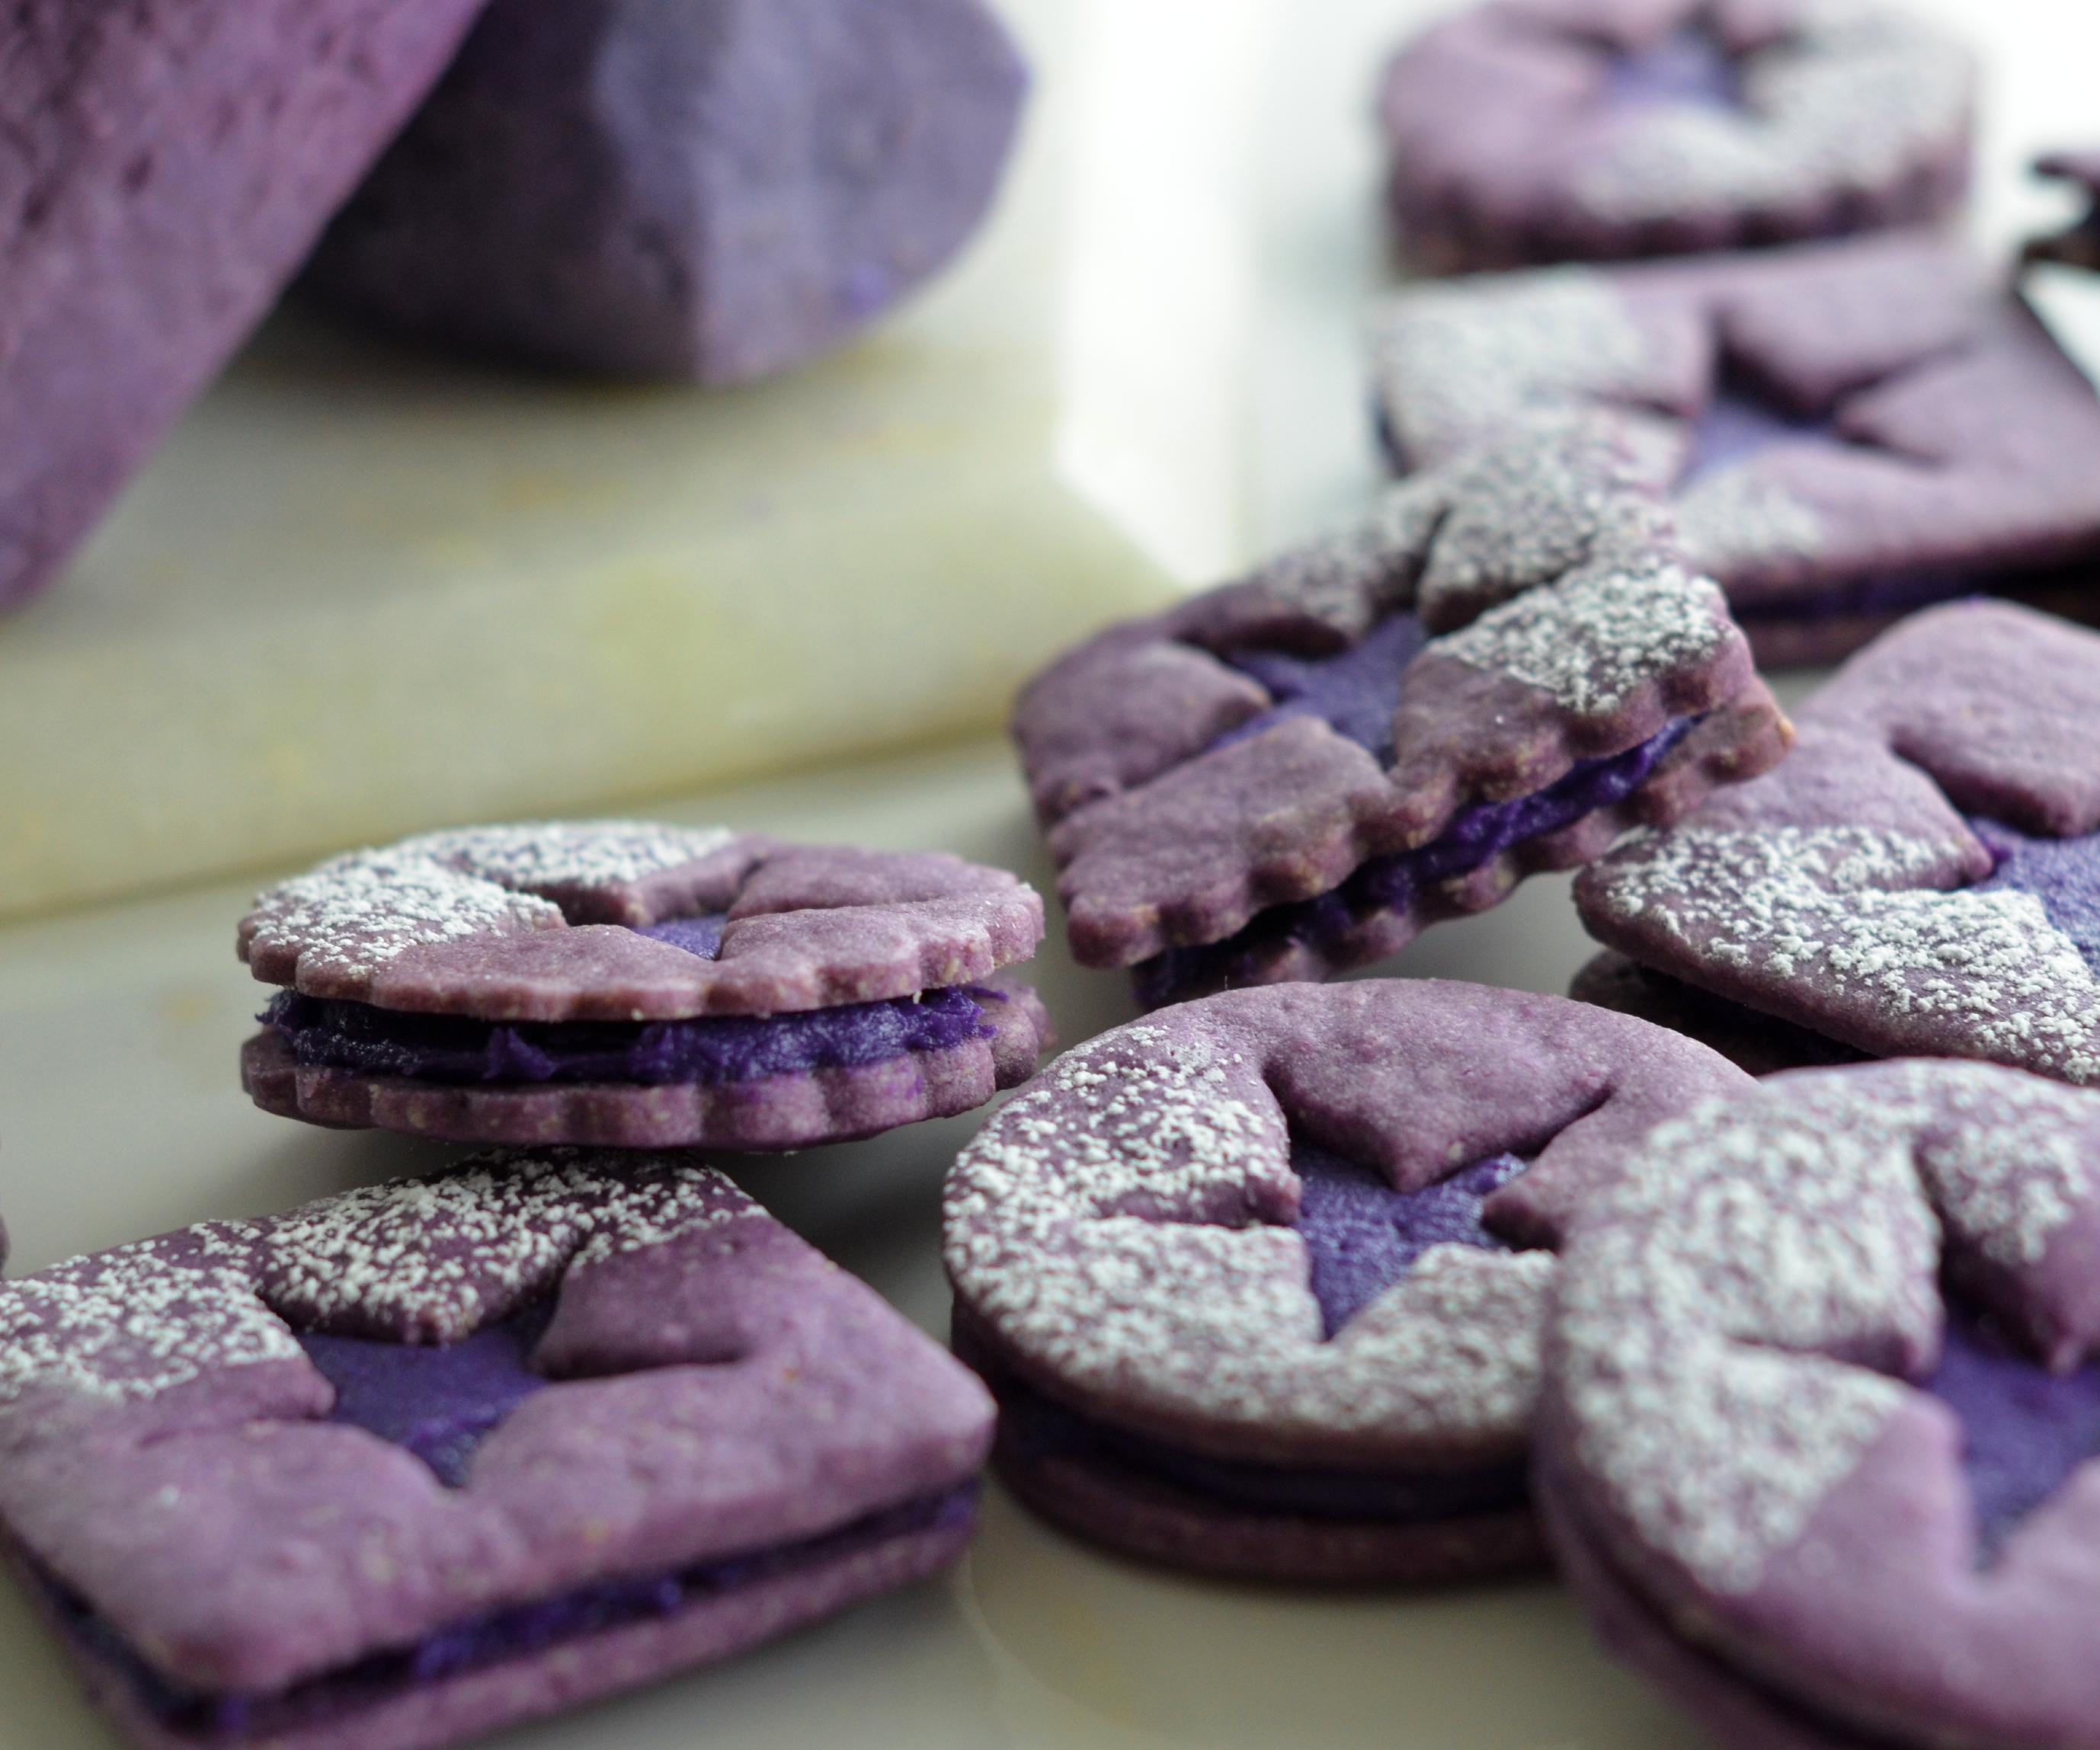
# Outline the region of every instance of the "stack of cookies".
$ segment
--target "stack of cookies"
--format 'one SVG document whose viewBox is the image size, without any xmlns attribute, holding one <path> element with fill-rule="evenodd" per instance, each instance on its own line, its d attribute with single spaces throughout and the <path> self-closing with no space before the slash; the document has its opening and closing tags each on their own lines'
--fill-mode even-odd
<svg viewBox="0 0 2100 1750">
<path fill-rule="evenodd" d="M 427 1750 L 734 1653 L 952 1564 L 973 1536 L 982 1467 L 1060 1532 L 1152 1563 L 1286 1586 L 1435 1585 L 1556 1565 L 1608 1646 L 1736 1750 L 2026 1750 L 2100 1743 L 2099 1566 L 2100 1147 L 2100 398 L 2015 289 L 1944 229 L 1968 185 L 1974 68 L 1960 45 L 1882 0 L 1485 0 L 1402 47 L 1383 84 L 1392 218 L 1415 279 L 1380 301 L 1367 369 L 1392 481 L 1356 518 L 1220 586 L 1046 660 L 1015 705 L 1012 734 L 1079 966 L 1127 980 L 1140 1014 L 1053 1059 L 1051 1016 L 1020 972 L 1045 933 L 1043 901 L 1019 876 L 956 857 L 629 820 L 465 826 L 339 855 L 260 894 L 235 939 L 267 998 L 240 1079 L 266 1113 L 483 1151 L 264 1219 L 210 1221 L 0 1284 L 0 1523 L 7 1553 L 98 1701 L 139 1745 Z M 240 281 L 258 298 L 473 26 L 442 87 L 336 223 L 310 275 L 342 305 L 452 342 L 595 367 L 734 378 L 827 342 L 946 253 L 982 205 L 1017 90 L 1005 42 L 961 2 L 578 9 L 496 2 L 310 28 L 373 74 L 326 163 L 281 165 L 301 199 Z M 938 1239 L 953 1294 L 951 1354 L 761 1207 L 706 1151 L 788 1153 L 973 1112 L 1012 1092 L 947 1168 Z M 1556 870 L 1601 950 L 1563 997 L 1425 977 L 1341 978 Z M 918 81 L 955 101 L 902 129 L 900 181 L 852 208 L 756 121 L 784 81 L 830 128 Z M 665 231 L 664 182 L 718 152 L 752 178 Z M 1843 660 L 1786 716 L 1758 666 Z M 2100 264 L 2089 218 L 2029 255 Z M 2045 168 L 2100 190 L 2100 160 L 2069 152 Z M 761 233 L 794 271 L 764 279 Z"/>
</svg>

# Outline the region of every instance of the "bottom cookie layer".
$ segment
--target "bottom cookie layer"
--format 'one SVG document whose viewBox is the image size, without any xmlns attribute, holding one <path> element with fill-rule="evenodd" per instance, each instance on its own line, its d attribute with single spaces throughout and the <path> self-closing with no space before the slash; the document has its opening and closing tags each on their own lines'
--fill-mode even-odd
<svg viewBox="0 0 2100 1750">
<path fill-rule="evenodd" d="M 16 1548 L 7 1554 L 82 1674 L 91 1696 L 142 1750 L 194 1750 L 201 1746 L 238 1747 L 238 1750 L 430 1750 L 722 1659 L 934 1573 L 959 1557 L 975 1528 L 975 1488 L 969 1486 L 885 1513 L 810 1542 L 648 1582 L 615 1585 L 468 1627 L 304 1684 L 281 1696 L 199 1698 L 167 1690 L 91 1614 L 60 1593 Z"/>
<path fill-rule="evenodd" d="M 1544 1561 L 1543 1545 L 1529 1507 L 1522 1463 L 1462 1472 L 1376 1474 L 1234 1465 L 1180 1452 L 1136 1436 L 1120 1439 L 1041 1396 L 1002 1367 L 984 1339 L 958 1320 L 956 1353 L 983 1377 L 1001 1407 L 992 1467 L 1018 1499 L 1054 1523 L 1106 1547 L 1180 1568 L 1228 1576 L 1311 1583 L 1432 1583 L 1524 1571 Z"/>
<path fill-rule="evenodd" d="M 1031 987 L 1015 985 L 975 992 L 990 1030 L 945 1049 L 907 1051 L 872 1063 L 721 1082 L 624 1083 L 618 1082 L 456 1085 L 300 1062 L 283 1034 L 270 1029 L 249 1040 L 242 1052 L 242 1086 L 258 1106 L 278 1114 L 340 1128 L 379 1127 L 450 1141 L 522 1145 L 571 1144 L 629 1148 L 704 1147 L 757 1150 L 793 1149 L 869 1135 L 915 1122 L 972 1110 L 1032 1073 L 1052 1034 L 1047 1012 Z"/>
<path fill-rule="evenodd" d="M 1568 987 L 1570 997 L 1683 1034 L 1714 1050 L 1752 1075 L 1762 1076 L 1786 1069 L 1866 1061 L 1868 1055 L 1807 1029 L 1747 1007 L 1641 965 L 1615 950 L 1599 952 L 1580 969 Z"/>
<path fill-rule="evenodd" d="M 1664 1619 L 1621 1577 L 1605 1554 L 1594 1544 L 1553 1480 L 1550 1466 L 1542 1464 L 1535 1483 L 1538 1511 L 1563 1578 L 1576 1594 L 1598 1638 L 1610 1651 L 1697 1720 L 1727 1750 L 1908 1750 L 1897 1740 L 1866 1735 L 1840 1723 L 1827 1721 L 1745 1677 L 1715 1657 L 1680 1640 Z"/>
</svg>

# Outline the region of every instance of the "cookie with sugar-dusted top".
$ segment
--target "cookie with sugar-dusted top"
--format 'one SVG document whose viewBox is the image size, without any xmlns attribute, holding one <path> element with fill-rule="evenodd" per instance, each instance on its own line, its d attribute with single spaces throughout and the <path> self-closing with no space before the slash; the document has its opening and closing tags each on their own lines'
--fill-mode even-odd
<svg viewBox="0 0 2100 1750">
<path fill-rule="evenodd" d="M 2100 1476 L 2088 1463 L 2099 1425 L 2100 1096 L 1992 1065 L 1913 1060 L 1784 1073 L 1661 1126 L 1630 1152 L 1567 1245 L 1546 1338 L 1538 1470 L 1549 1528 L 1608 1640 L 1736 1746 L 1828 1750 L 1952 1743 L 2036 1747 L 2081 1741 L 2100 1714 L 2091 1606 L 2100 1595 Z"/>
<path fill-rule="evenodd" d="M 239 929 L 239 949 L 259 979 L 285 986 L 244 1055 L 245 1082 L 259 1104 L 289 1115 L 482 1142 L 794 1148 L 968 1109 L 1031 1071 L 1049 1027 L 1034 993 L 1004 976 L 1041 938 L 1041 901 L 1014 875 L 947 855 L 790 844 L 758 835 L 613 821 L 528 823 L 441 831 L 344 856 L 262 894 Z"/>
<path fill-rule="evenodd" d="M 1944 239 L 1904 234 L 1620 267 L 1554 267 L 1392 293 L 1374 319 L 1374 374 L 1383 432 L 1394 465 L 1404 473 L 1432 468 L 1540 415 L 1632 408 L 1675 516 L 1684 562 L 1718 581 L 1762 662 L 1834 660 L 1915 606 L 1979 589 L 2089 604 L 2082 564 L 2100 553 L 2100 398 L 2025 306 L 1975 258 Z"/>
<path fill-rule="evenodd" d="M 445 1175 L 361 1189 L 268 1219 L 211 1223 L 86 1258 L 0 1286 L 0 1525 L 24 1580 L 99 1699 L 136 1743 L 425 1750 L 718 1657 L 933 1570 L 958 1554 L 971 1523 L 972 1480 L 990 1437 L 991 1407 L 974 1382 L 902 1318 L 694 1158 L 556 1151 L 468 1161 Z"/>
<path fill-rule="evenodd" d="M 2034 238 L 2025 245 L 2024 256 L 2028 261 L 2051 261 L 2089 270 L 2100 267 L 2100 148 L 2049 153 L 2037 159 L 2033 168 L 2038 175 L 2071 185 L 2083 194 L 2089 207 L 2072 225 L 2060 231 Z"/>
<path fill-rule="evenodd" d="M 1956 209 L 1968 188 L 1976 66 L 1969 50 L 1907 7 L 1847 0 L 1486 0 L 1431 24 L 1401 48 L 1384 72 L 1379 111 L 1389 156 L 1387 203 L 1410 264 L 1436 273 L 1740 248 L 1930 222 Z"/>
<path fill-rule="evenodd" d="M 1074 955 L 1091 966 L 1137 965 L 1149 1003 L 1233 985 L 1313 976 L 1392 951 L 1427 921 L 1496 903 L 1524 873 L 1583 861 L 1633 822 L 1670 819 L 1715 785 L 1766 769 L 1785 749 L 1787 732 L 1715 588 L 1675 559 L 1666 518 L 1643 487 L 1644 452 L 1635 421 L 1549 417 L 1391 491 L 1362 521 L 1147 622 L 1114 628 L 1060 659 L 1023 691 L 1012 730 L 1060 875 Z M 1305 901 L 1323 904 L 1317 919 L 1292 911 Z"/>
<path fill-rule="evenodd" d="M 1882 636 L 1799 709 L 1799 744 L 1777 770 L 1702 805 L 1671 828 L 1632 838 L 1577 877 L 1577 907 L 1590 932 L 1643 967 L 1869 1056 L 1941 1055 L 1994 1060 L 2076 1083 L 2100 1082 L 2100 769 L 2091 753 L 2091 725 L 2100 712 L 2100 635 L 2005 603 L 1974 602 L 1935 609 Z"/>
<path fill-rule="evenodd" d="M 1801 1027 L 1734 1003 L 1646 967 L 1612 950 L 1604 950 L 1585 963 L 1569 982 L 1570 997 L 1639 1018 L 1695 1038 L 1755 1077 L 1785 1069 L 1860 1061 L 1868 1055 Z"/>
<path fill-rule="evenodd" d="M 1726 1060 L 1673 1034 L 1567 1000 L 1434 981 L 1380 981 L 1233 992 L 1162 1011 L 1065 1054 L 1014 1098 L 959 1158 L 944 1193 L 944 1236 L 960 1351 L 988 1376 L 1004 1404 L 999 1466 L 1026 1499 L 1091 1536 L 1184 1565 L 1306 1579 L 1426 1578 L 1514 1565 L 1534 1554 L 1522 1474 L 1551 1254 L 1622 1150 L 1660 1119 L 1749 1084 Z"/>
</svg>

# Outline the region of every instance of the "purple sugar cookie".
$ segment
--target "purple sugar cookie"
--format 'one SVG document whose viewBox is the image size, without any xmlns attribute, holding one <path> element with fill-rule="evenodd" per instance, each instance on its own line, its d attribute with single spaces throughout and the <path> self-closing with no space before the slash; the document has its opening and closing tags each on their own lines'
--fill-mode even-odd
<svg viewBox="0 0 2100 1750">
<path fill-rule="evenodd" d="M 1526 873 L 1575 866 L 1599 853 L 1630 823 L 1672 819 L 1715 787 L 1765 770 L 1782 755 L 1789 734 L 1714 585 L 1676 562 L 1664 513 L 1635 483 L 1636 461 L 1609 420 L 1544 420 L 1388 491 L 1367 520 L 1153 619 L 1114 628 L 1062 658 L 1022 693 L 1012 730 L 1060 876 L 1074 955 L 1087 966 L 1132 966 L 1148 1006 L 1234 985 L 1317 977 L 1395 952 L 1428 923 L 1498 904 Z"/>
<path fill-rule="evenodd" d="M 2100 397 L 2024 306 L 1957 246 L 1915 233 L 1608 270 L 1559 267 L 1402 291 L 1388 299 L 1374 320 L 1377 393 L 1388 449 L 1401 472 L 1433 467 L 1542 414 L 1608 410 L 1635 427 L 1658 486 L 1670 496 L 1687 565 L 1718 580 L 1762 663 L 1833 661 L 1917 605 L 1983 589 L 2001 593 L 2058 593 L 2089 616 L 2098 611 L 2087 567 L 2100 555 Z"/>
<path fill-rule="evenodd" d="M 1845 0 L 1491 0 L 1432 25 L 1399 52 L 1385 73 L 1379 109 L 1391 162 L 1387 198 L 1410 262 L 1436 272 L 1683 253 L 1833 236 L 1935 219 L 1957 207 L 1968 187 L 1975 71 L 1970 51 L 1908 11 Z"/>
<path fill-rule="evenodd" d="M 1793 1048 L 1846 1048 L 1870 1056 L 1930 1056 L 1988 1059 L 2076 1083 L 2100 1083 L 2100 774 L 2093 741 L 2100 716 L 2100 635 L 2006 603 L 1970 602 L 1935 609 L 1882 636 L 1800 708 L 1798 745 L 1776 771 L 1707 802 L 1669 829 L 1632 838 L 1577 878 L 1576 902 L 1590 933 L 1634 961 L 1713 1000 L 1689 1029 L 1718 1045 L 1733 1004 L 1789 1025 Z M 1585 994 L 1612 1000 L 1601 977 Z"/>
<path fill-rule="evenodd" d="M 1995 1065 L 1919 1060 L 1784 1073 L 1664 1124 L 1631 1150 L 1567 1243 L 1545 1339 L 1535 1474 L 1550 1536 L 1604 1638 L 1736 1750 L 1864 1750 L 1967 1744 L 2018 1750 L 2089 1743 L 2100 1717 L 2100 1096 Z"/>
<path fill-rule="evenodd" d="M 0 609 L 48 583 L 182 411 L 218 371 L 272 302 L 342 201 L 445 67 L 483 0 L 88 0 L 46 2 L 11 7 L 0 33 L 0 117 L 11 144 L 0 187 L 4 227 L 7 378 L 0 407 Z"/>
<path fill-rule="evenodd" d="M 261 895 L 240 928 L 238 949 L 260 981 L 284 986 L 243 1052 L 243 1084 L 259 1106 L 311 1122 L 479 1142 L 791 1150 L 968 1110 L 1032 1073 L 1050 1031 L 1040 1000 L 1004 970 L 1031 955 L 1043 931 L 1040 898 L 1013 875 L 949 856 L 792 845 L 762 835 L 616 821 L 533 823 L 447 831 L 340 857 Z"/>
<path fill-rule="evenodd" d="M 967 1541 L 992 1409 L 976 1382 L 887 1305 L 767 1215 L 720 1174 L 685 1160 L 557 1151 L 473 1159 L 448 1175 L 358 1191 L 262 1220 L 207 1223 L 0 1285 L 0 1514 L 12 1561 L 99 1704 L 146 1750 L 256 1744 L 276 1750 L 428 1750 L 727 1655 L 946 1565 Z"/>
<path fill-rule="evenodd" d="M 307 280 L 323 298 L 390 327 L 488 353 L 615 372 L 732 383 L 784 369 L 840 342 L 945 265 L 977 227 L 995 192 L 1016 133 L 1027 78 L 1015 45 L 982 0 L 493 0 L 435 95 L 329 231 Z"/>
<path fill-rule="evenodd" d="M 2060 232 L 2030 240 L 2024 251 L 2027 259 L 2053 261 L 2088 270 L 2100 269 L 2100 148 L 2049 154 L 2035 161 L 2036 174 L 2073 185 L 2085 196 L 2089 209 L 2072 226 Z"/>
<path fill-rule="evenodd" d="M 1563 999 L 1436 981 L 1384 981 L 1231 992 L 1162 1012 L 1069 1051 L 1015 1097 L 960 1157 L 946 1188 L 944 1226 L 958 1351 L 986 1377 L 1001 1406 L 995 1466 L 1017 1495 L 1057 1523 L 1110 1545 L 1192 1569 L 1304 1581 L 1428 1580 L 1509 1569 L 1538 1558 L 1525 1472 L 1539 1329 L 1559 1244 L 1608 1164 L 1661 1118 L 1750 1084 L 1724 1060 L 1680 1036 Z"/>
</svg>

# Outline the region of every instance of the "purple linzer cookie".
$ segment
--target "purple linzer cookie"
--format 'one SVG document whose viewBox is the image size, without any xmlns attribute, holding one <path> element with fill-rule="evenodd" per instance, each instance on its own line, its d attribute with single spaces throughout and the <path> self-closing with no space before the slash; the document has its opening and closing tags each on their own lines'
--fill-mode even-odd
<svg viewBox="0 0 2100 1750">
<path fill-rule="evenodd" d="M 1707 1014 L 1686 1013 L 1689 1029 L 1720 1047 L 1733 1004 L 1789 1024 L 1794 1050 L 1989 1059 L 2076 1083 L 2100 1083 L 2100 774 L 2093 736 L 2100 718 L 2100 635 L 2006 603 L 1974 602 L 1936 608 L 1882 636 L 1801 708 L 1798 745 L 1776 771 L 1707 802 L 1670 829 L 1630 839 L 1577 878 L 1577 903 L 1590 932 L 1643 968 L 1707 996 Z M 1585 980 L 1585 994 L 1612 1000 L 1603 969 Z M 1763 1046 L 1789 1049 L 1789 1037 L 1766 1035 Z"/>
<path fill-rule="evenodd" d="M 889 1306 L 692 1158 L 554 1151 L 477 1157 L 447 1175 L 353 1192 L 270 1219 L 199 1225 L 0 1285 L 0 1521 L 12 1561 L 99 1701 L 146 1750 L 253 1744 L 276 1750 L 427 1750 L 730 1654 L 944 1566 L 967 1541 L 993 1408 L 973 1379 Z"/>
<path fill-rule="evenodd" d="M 1491 0 L 1434 24 L 1401 50 L 1386 72 L 1380 108 L 1391 161 L 1388 201 L 1410 260 L 1435 272 L 1674 253 L 1833 236 L 1935 219 L 1957 206 L 1968 187 L 1975 67 L 1968 51 L 1908 11 L 1847 0 Z"/>
<path fill-rule="evenodd" d="M 1300 1580 L 1435 1580 L 1528 1565 L 1539 1553 L 1524 1477 L 1539 1326 L 1555 1268 L 1551 1252 L 1608 1164 L 1662 1118 L 1751 1085 L 1727 1062 L 1680 1036 L 1563 999 L 1436 981 L 1384 981 L 1231 992 L 1162 1012 L 1067 1052 L 1014 1099 L 960 1157 L 946 1190 L 945 1236 L 959 1352 L 986 1377 L 1002 1407 L 995 1464 L 1014 1491 L 1052 1519 L 1108 1545 L 1196 1569 Z"/>
<path fill-rule="evenodd" d="M 439 832 L 340 857 L 261 895 L 239 929 L 239 950 L 260 981 L 286 987 L 243 1052 L 243 1083 L 259 1106 L 311 1122 L 479 1142 L 788 1149 L 848 1139 L 970 1109 L 1032 1073 L 1050 1031 L 1040 1001 L 1003 970 L 1030 956 L 1043 932 L 1040 898 L 1013 875 L 949 856 L 792 845 L 757 835 L 615 821 L 517 824 Z"/>
<path fill-rule="evenodd" d="M 330 230 L 307 279 L 323 298 L 391 327 L 486 352 L 596 370 L 730 383 L 781 370 L 841 342 L 945 264 L 977 226 L 997 187 L 1016 130 L 1027 80 L 1015 45 L 982 0 L 493 0 L 445 82 Z"/>
<path fill-rule="evenodd" d="M 2100 269 L 2100 149 L 2089 149 L 2049 154 L 2035 161 L 2036 174 L 2075 185 L 2085 196 L 2089 209 L 2074 225 L 2058 233 L 2031 240 L 2024 250 L 2027 259 L 2054 261 L 2085 269 Z"/>
<path fill-rule="evenodd" d="M 1916 606 L 1985 588 L 2001 594 L 2056 591 L 2090 615 L 2099 611 L 2089 566 L 2100 553 L 2100 397 L 2025 306 L 1957 246 L 1915 233 L 1614 269 L 1555 268 L 1401 291 L 1388 300 L 1374 322 L 1378 397 L 1389 452 L 1402 472 L 1435 466 L 1541 413 L 1610 409 L 1634 425 L 1675 513 L 1687 564 L 1718 580 L 1762 662 L 1833 661 Z"/>
<path fill-rule="evenodd" d="M 1497 904 L 1527 872 L 1574 866 L 1601 853 L 1628 824 L 1672 819 L 1714 787 L 1765 770 L 1782 755 L 1789 734 L 1714 584 L 1675 562 L 1663 512 L 1632 480 L 1635 463 L 1609 420 L 1545 420 L 1390 491 L 1365 522 L 1151 619 L 1114 628 L 1060 659 L 1023 692 L 1013 731 L 1060 875 L 1074 955 L 1088 966 L 1136 966 L 1140 998 L 1152 1005 L 1229 986 L 1319 976 L 1394 952 L 1429 922 Z"/>
<path fill-rule="evenodd" d="M 267 309 L 341 203 L 441 73 L 483 0 L 89 0 L 10 7 L 0 32 L 0 123 L 10 143 L 0 181 L 0 249 L 4 249 L 7 373 L 0 404 L 0 609 L 47 583 L 189 402 L 204 388 Z"/>
<path fill-rule="evenodd" d="M 2023 1750 L 2092 1743 L 2100 1713 L 2100 1472 L 2089 1464 L 2100 1438 L 2100 1096 L 1994 1065 L 1920 1060 L 1785 1073 L 1663 1125 L 1633 1149 L 1567 1244 L 1545 1342 L 1536 1474 L 1549 1533 L 1606 1639 L 1699 1716 L 1732 1750 L 1885 1750 L 1961 1744 Z"/>
</svg>

